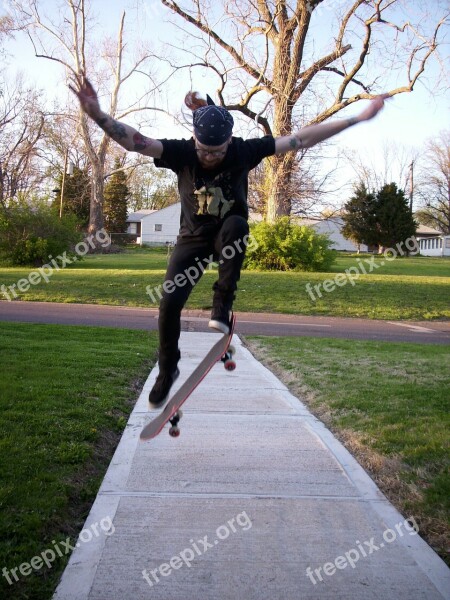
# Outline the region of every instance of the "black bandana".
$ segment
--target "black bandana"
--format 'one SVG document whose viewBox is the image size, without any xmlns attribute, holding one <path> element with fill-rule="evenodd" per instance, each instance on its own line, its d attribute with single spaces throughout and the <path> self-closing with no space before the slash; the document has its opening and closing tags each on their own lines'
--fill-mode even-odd
<svg viewBox="0 0 450 600">
<path fill-rule="evenodd" d="M 226 142 L 231 135 L 234 122 L 232 117 L 228 110 L 220 106 L 208 105 L 200 108 L 195 111 L 193 117 L 193 123 L 195 135 L 199 142 L 205 145 L 212 146 L 218 146 Z"/>
</svg>

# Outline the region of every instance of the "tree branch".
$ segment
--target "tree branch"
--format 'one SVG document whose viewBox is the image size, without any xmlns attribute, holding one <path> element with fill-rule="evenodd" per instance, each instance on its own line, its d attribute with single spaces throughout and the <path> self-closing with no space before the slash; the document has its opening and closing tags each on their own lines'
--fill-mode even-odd
<svg viewBox="0 0 450 600">
<path fill-rule="evenodd" d="M 335 49 L 335 51 L 318 60 L 308 69 L 299 75 L 300 84 L 297 87 L 293 96 L 297 100 L 305 90 L 310 83 L 314 76 L 324 68 L 336 60 L 341 57 L 351 49 L 351 45 L 347 45 Z"/>
<path fill-rule="evenodd" d="M 184 11 L 172 0 L 160 0 L 164 5 L 175 13 L 182 17 L 186 21 L 200 30 L 208 36 L 208 38 L 212 38 L 215 42 L 230 54 L 237 63 L 241 67 L 249 74 L 256 79 L 261 79 L 267 88 L 271 88 L 271 82 L 257 69 L 253 67 L 237 52 L 235 48 L 226 42 L 213 30 L 199 19 L 196 19 Z"/>
</svg>

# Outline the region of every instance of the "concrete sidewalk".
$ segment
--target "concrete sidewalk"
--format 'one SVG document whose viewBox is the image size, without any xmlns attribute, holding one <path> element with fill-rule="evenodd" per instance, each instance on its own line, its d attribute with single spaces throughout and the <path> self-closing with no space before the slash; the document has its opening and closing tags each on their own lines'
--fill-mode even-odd
<svg viewBox="0 0 450 600">
<path fill-rule="evenodd" d="M 277 378 L 266 369 L 235 338 L 237 370 L 229 374 L 218 363 L 185 405 L 180 438 L 171 439 L 166 428 L 154 441 L 139 442 L 140 427 L 150 418 L 146 399 L 157 372 L 152 371 L 133 412 L 54 598 L 58 600 L 135 600 L 160 599 L 299 600 L 320 599 L 365 600 L 385 598 L 436 600 L 450 597 L 450 571 L 414 529 L 414 517 L 408 522 L 394 509 L 355 460 L 334 437 Z M 182 333 L 181 384 L 217 338 L 216 334 Z"/>
</svg>

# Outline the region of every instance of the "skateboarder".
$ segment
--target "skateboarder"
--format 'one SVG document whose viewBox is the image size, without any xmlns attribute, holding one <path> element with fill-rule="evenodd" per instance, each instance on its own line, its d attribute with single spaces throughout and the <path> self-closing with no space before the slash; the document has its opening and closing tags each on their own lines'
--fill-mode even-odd
<svg viewBox="0 0 450 600">
<path fill-rule="evenodd" d="M 189 92 L 184 101 L 193 112 L 193 135 L 190 140 L 156 139 L 147 137 L 126 124 L 115 120 L 101 110 L 96 93 L 84 74 L 80 74 L 70 88 L 77 96 L 83 109 L 107 134 L 124 148 L 154 158 L 156 167 L 172 169 L 177 175 L 181 206 L 180 232 L 168 266 L 160 304 L 159 325 L 159 374 L 149 396 L 149 403 L 155 407 L 164 403 L 179 372 L 177 365 L 180 357 L 178 346 L 181 312 L 192 289 L 213 258 L 218 261 L 218 280 L 214 283 L 213 305 L 209 327 L 228 334 L 230 315 L 248 240 L 248 208 L 247 203 L 248 175 L 265 157 L 303 150 L 331 137 L 357 123 L 373 118 L 383 106 L 385 95 L 376 97 L 359 116 L 306 127 L 291 135 L 275 138 L 271 136 L 245 140 L 232 136 L 233 118 L 229 111 L 220 106 L 215 106 L 209 97 L 204 101 L 197 93 Z"/>
</svg>

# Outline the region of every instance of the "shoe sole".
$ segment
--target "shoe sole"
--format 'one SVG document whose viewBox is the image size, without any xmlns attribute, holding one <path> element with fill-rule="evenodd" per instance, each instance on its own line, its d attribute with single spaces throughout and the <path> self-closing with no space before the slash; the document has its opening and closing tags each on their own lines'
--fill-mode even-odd
<svg viewBox="0 0 450 600">
<path fill-rule="evenodd" d="M 230 333 L 230 327 L 228 326 L 224 323 L 220 321 L 216 320 L 210 320 L 207 326 L 226 335 Z"/>
<path fill-rule="evenodd" d="M 174 384 L 178 378 L 180 374 L 180 372 L 178 368 L 177 368 L 172 384 L 172 385 L 164 399 L 159 402 L 155 404 L 150 402 L 148 399 L 148 403 L 150 410 L 154 409 L 159 408 L 165 404 L 168 399 L 171 390 Z"/>
</svg>

